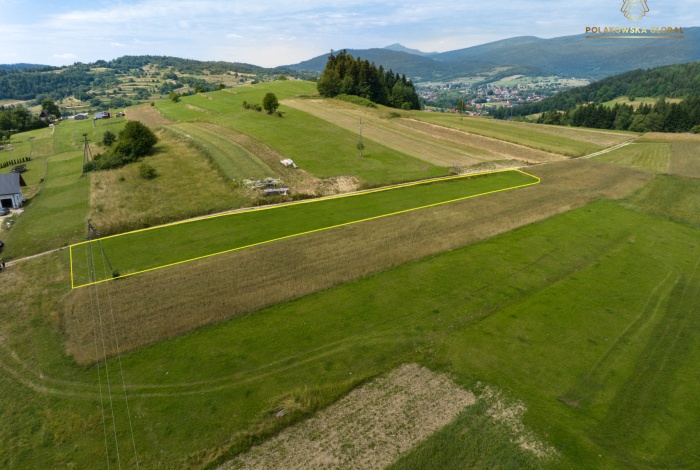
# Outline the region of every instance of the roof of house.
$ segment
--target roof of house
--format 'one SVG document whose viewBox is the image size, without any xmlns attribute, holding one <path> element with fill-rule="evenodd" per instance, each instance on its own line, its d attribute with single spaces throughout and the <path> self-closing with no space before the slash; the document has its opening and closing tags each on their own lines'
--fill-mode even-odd
<svg viewBox="0 0 700 470">
<path fill-rule="evenodd" d="M 0 195 L 17 194 L 21 194 L 21 190 L 20 187 L 24 182 L 20 174 L 16 173 L 11 173 L 7 174 L 0 174 Z"/>
</svg>

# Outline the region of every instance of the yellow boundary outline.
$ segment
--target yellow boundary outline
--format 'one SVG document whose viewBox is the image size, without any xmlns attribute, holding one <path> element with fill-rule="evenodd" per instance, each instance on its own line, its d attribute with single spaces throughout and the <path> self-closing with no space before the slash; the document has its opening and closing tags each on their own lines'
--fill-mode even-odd
<svg viewBox="0 0 700 470">
<path fill-rule="evenodd" d="M 295 237 L 382 218 L 459 201 L 510 190 L 536 185 L 542 182 L 540 178 L 527 172 L 515 168 L 447 177 L 400 184 L 381 188 L 314 199 L 310 199 L 278 205 L 252 208 L 231 213 L 218 214 L 146 228 L 100 238 L 102 240 L 178 225 L 197 222 L 221 217 L 232 216 L 257 211 L 280 209 L 288 206 L 321 202 L 335 199 L 359 196 L 374 193 L 433 183 L 515 171 L 535 179 L 535 182 L 495 190 L 403 210 L 312 230 L 301 232 L 230 249 L 135 272 L 122 275 L 116 278 L 110 278 L 75 286 L 73 267 L 73 248 L 97 241 L 92 240 L 76 243 L 69 246 L 71 288 L 75 289 L 90 286 L 161 269 L 240 250 Z"/>
</svg>

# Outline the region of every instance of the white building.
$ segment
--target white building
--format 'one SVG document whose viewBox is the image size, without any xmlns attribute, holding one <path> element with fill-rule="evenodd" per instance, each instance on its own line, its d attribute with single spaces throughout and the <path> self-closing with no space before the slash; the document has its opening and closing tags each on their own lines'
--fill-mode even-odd
<svg viewBox="0 0 700 470">
<path fill-rule="evenodd" d="M 23 197 L 21 187 L 22 186 L 27 186 L 22 177 L 19 173 L 10 173 L 6 174 L 0 174 L 0 207 L 17 209 L 22 206 Z"/>
</svg>

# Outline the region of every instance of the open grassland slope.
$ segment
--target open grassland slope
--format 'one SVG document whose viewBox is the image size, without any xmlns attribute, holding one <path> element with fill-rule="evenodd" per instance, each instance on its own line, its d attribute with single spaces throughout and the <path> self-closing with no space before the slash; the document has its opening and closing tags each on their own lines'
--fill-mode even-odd
<svg viewBox="0 0 700 470">
<path fill-rule="evenodd" d="M 156 104 L 158 111 L 166 118 L 181 123 L 202 122 L 218 125 L 246 135 L 269 147 L 286 158 L 290 158 L 315 177 L 322 178 L 353 175 L 370 185 L 376 185 L 445 175 L 448 170 L 418 159 L 394 149 L 383 143 L 367 139 L 363 142 L 365 146 L 364 158 L 360 158 L 358 149 L 359 135 L 318 117 L 283 105 L 278 109 L 284 114 L 282 118 L 242 107 L 245 102 L 249 104 L 261 103 L 266 92 L 274 92 L 279 100 L 316 92 L 312 84 L 288 81 L 267 83 L 262 86 L 253 86 L 183 97 L 179 103 L 161 102 Z"/>
<path fill-rule="evenodd" d="M 557 126 L 553 126 L 523 123 L 511 121 L 503 121 L 474 117 L 461 117 L 457 115 L 419 112 L 411 114 L 415 119 L 513 143 L 552 153 L 574 157 L 583 156 L 626 141 L 635 138 L 638 134 L 626 132 L 608 131 Z"/>
<path fill-rule="evenodd" d="M 397 113 L 389 108 L 372 109 L 350 104 L 339 100 L 321 99 L 294 99 L 283 101 L 283 104 L 309 113 L 340 126 L 352 132 L 359 132 L 361 120 L 363 136 L 415 157 L 440 166 L 466 167 L 485 162 L 510 160 L 519 165 L 540 162 L 561 160 L 562 156 L 491 138 L 467 133 L 440 126 L 433 126 L 423 122 L 400 118 L 409 114 L 404 112 Z"/>
<path fill-rule="evenodd" d="M 192 141 L 193 145 L 210 155 L 218 167 L 229 181 L 241 181 L 245 179 L 261 180 L 265 178 L 278 176 L 268 165 L 224 134 L 223 129 L 218 126 L 211 126 L 191 124 L 181 124 L 169 127 L 187 139 Z M 276 162 L 275 169 L 281 166 Z"/>
<path fill-rule="evenodd" d="M 593 158 L 598 160 L 637 168 L 656 173 L 663 173 L 667 172 L 671 161 L 671 144 L 667 143 L 633 143 L 631 144 Z"/>
<path fill-rule="evenodd" d="M 137 229 L 209 213 L 240 207 L 249 200 L 234 190 L 211 165 L 202 154 L 181 141 L 161 132 L 153 155 L 146 157 L 146 162 L 155 169 L 157 177 L 147 180 L 139 176 L 139 164 L 111 170 L 91 173 L 90 214 L 94 226 L 104 235 Z"/>
<path fill-rule="evenodd" d="M 122 277 L 210 256 L 309 233 L 384 217 L 502 191 L 516 189 L 539 183 L 537 178 L 519 171 L 504 171 L 480 175 L 452 177 L 445 179 L 416 183 L 318 200 L 306 200 L 290 204 L 237 212 L 146 229 L 103 238 L 96 242 L 85 242 L 71 246 L 71 269 L 74 287 L 84 286 L 92 282 L 112 279 L 112 270 L 118 271 Z M 89 270 L 93 251 L 101 251 L 109 258 L 111 268 L 107 275 Z"/>
<path fill-rule="evenodd" d="M 682 178 L 666 175 L 660 175 L 655 177 L 653 181 L 625 200 L 629 206 L 652 214 L 696 227 L 700 226 L 700 181 L 696 179 Z"/>
<path fill-rule="evenodd" d="M 583 205 L 601 197 L 618 198 L 631 193 L 650 179 L 648 174 L 616 166 L 588 161 L 571 161 L 531 168 L 542 181 L 539 185 L 477 198 L 281 241 L 108 283 L 111 302 L 120 313 L 117 319 L 117 340 L 125 350 L 130 350 L 213 323 L 320 290 L 420 258 L 462 246 Z M 90 316 L 90 289 L 77 289 L 66 300 L 64 322 L 69 353 L 81 364 L 94 361 Z M 151 293 L 146 297 L 133 295 L 136 289 Z M 115 346 L 109 346 L 108 355 L 115 354 Z"/>
<path fill-rule="evenodd" d="M 597 160 L 609 162 L 621 165 L 639 168 L 656 173 L 666 173 L 688 178 L 700 178 L 700 137 L 688 134 L 664 134 L 650 133 L 644 135 L 631 144 L 593 158 Z"/>
<path fill-rule="evenodd" d="M 475 403 L 476 399 L 473 394 L 460 388 L 445 376 L 413 364 L 406 364 L 383 377 L 379 377 L 355 390 L 315 416 L 283 432 L 220 469 L 279 469 L 340 468 L 373 469 L 386 467 L 408 450 L 451 421 L 462 411 Z"/>
<path fill-rule="evenodd" d="M 700 359 L 699 320 L 694 311 L 700 296 L 700 237 L 698 229 L 624 207 L 618 203 L 600 201 L 475 244 L 392 269 L 136 351 L 106 362 L 113 382 L 114 421 L 108 403 L 104 365 L 100 366 L 105 401 L 101 407 L 97 367 L 80 368 L 62 353 L 61 339 L 74 327 L 54 315 L 68 283 L 65 254 L 56 254 L 12 267 L 6 274 L 7 288 L 0 293 L 0 304 L 12 307 L 0 320 L 0 415 L 0 463 L 5 467 L 89 466 L 108 461 L 116 466 L 115 433 L 126 465 L 134 465 L 129 423 L 119 379 L 123 371 L 140 465 L 145 468 L 197 467 L 225 462 L 264 437 L 326 405 L 372 375 L 416 359 L 436 370 L 449 370 L 455 381 L 467 390 L 481 391 L 486 383 L 524 405 L 513 412 L 542 444 L 556 450 L 556 466 L 564 468 L 697 467 L 698 434 L 692 431 L 700 418 L 696 364 Z M 485 418 L 504 415 L 487 405 L 459 417 L 438 440 L 431 440 L 411 457 L 409 467 L 425 468 L 438 448 L 442 462 L 457 464 L 465 453 L 463 433 L 488 428 Z M 120 296 L 145 299 L 165 289 L 144 280 L 121 294 L 115 289 L 129 282 L 107 283 L 91 291 L 99 296 L 105 331 L 125 328 Z M 248 269 L 212 297 L 201 289 L 215 282 L 212 275 L 240 261 L 232 257 L 216 269 L 203 272 L 199 284 L 179 288 L 193 293 L 190 315 L 213 309 L 215 301 L 234 300 L 245 290 L 232 284 L 256 271 Z M 445 225 L 457 213 L 436 211 L 421 225 L 416 212 L 399 221 L 408 242 L 414 233 L 421 245 L 429 245 L 420 235 L 433 224 L 443 231 L 446 244 L 463 228 Z M 503 467 L 513 460 L 512 451 L 498 446 L 511 438 L 495 431 L 488 446 L 467 447 L 477 459 Z M 308 252 L 298 239 L 277 245 L 280 255 L 310 261 L 323 254 L 323 244 Z M 352 258 L 341 253 L 327 262 L 350 265 L 373 252 L 355 250 Z M 569 184 L 607 165 L 584 161 Z M 557 204 L 575 204 L 583 195 L 566 202 L 565 187 L 547 194 Z M 100 338 L 96 309 L 81 320 Z M 542 189 L 544 184 L 492 197 L 502 206 L 505 196 Z M 331 245 L 341 248 L 353 240 L 351 231 Z M 102 356 L 106 351 L 91 338 L 92 355 Z M 498 461 L 485 459 L 494 448 L 503 449 Z M 382 248 L 363 235 L 360 247 Z M 312 276 L 319 265 L 308 264 L 302 276 Z M 459 211 L 473 214 L 476 208 L 465 201 Z M 390 234 L 386 248 L 403 243 Z M 611 167 L 622 174 L 629 179 L 629 170 Z M 192 268 L 182 276 L 199 277 Z M 500 219 L 491 210 L 483 218 Z M 277 271 L 293 266 L 276 263 Z M 281 289 L 274 281 L 268 292 Z"/>
</svg>

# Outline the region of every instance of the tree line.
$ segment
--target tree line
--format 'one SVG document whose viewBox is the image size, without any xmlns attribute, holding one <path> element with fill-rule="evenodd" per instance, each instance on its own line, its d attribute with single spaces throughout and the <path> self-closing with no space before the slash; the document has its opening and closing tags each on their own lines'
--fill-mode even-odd
<svg viewBox="0 0 700 470">
<path fill-rule="evenodd" d="M 48 96 L 54 99 L 61 99 L 92 88 L 103 86 L 117 86 L 119 82 L 113 71 L 101 72 L 90 72 L 88 66 L 80 67 L 72 66 L 59 73 L 55 73 L 51 71 L 37 70 L 14 70 L 8 71 L 0 70 L 0 99 L 32 100 L 40 96 Z"/>
<path fill-rule="evenodd" d="M 342 94 L 358 96 L 368 99 L 376 103 L 396 108 L 407 109 L 420 109 L 420 101 L 413 84 L 405 75 L 394 74 L 393 70 L 385 71 L 381 65 L 377 67 L 367 60 L 356 59 L 344 50 L 335 55 L 330 53 L 323 73 L 317 84 L 317 88 L 322 97 L 334 97 Z"/>
<path fill-rule="evenodd" d="M 47 127 L 47 123 L 42 121 L 36 116 L 35 116 L 27 109 L 21 106 L 10 106 L 8 107 L 0 106 L 0 138 L 4 139 L 9 138 L 11 134 Z"/>
<path fill-rule="evenodd" d="M 565 125 L 605 129 L 626 130 L 637 132 L 689 132 L 700 133 L 700 96 L 693 96 L 683 100 L 679 103 L 670 103 L 661 97 L 653 106 L 645 103 L 641 104 L 636 110 L 632 105 L 622 104 L 617 104 L 613 106 L 591 103 L 564 112 L 554 111 L 544 112 L 537 121 L 539 123 Z"/>
<path fill-rule="evenodd" d="M 626 96 L 631 98 L 648 96 L 673 98 L 689 96 L 700 96 L 700 61 L 686 64 L 673 65 L 644 70 L 635 70 L 601 80 L 583 87 L 575 88 L 555 95 L 539 102 L 515 107 L 510 109 L 500 108 L 492 111 L 491 115 L 496 118 L 505 119 L 511 116 L 524 116 L 551 111 L 558 111 L 571 110 L 580 105 L 589 103 L 600 104 L 620 96 Z"/>
</svg>

